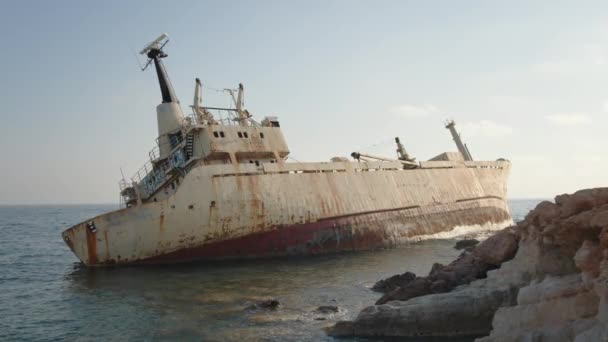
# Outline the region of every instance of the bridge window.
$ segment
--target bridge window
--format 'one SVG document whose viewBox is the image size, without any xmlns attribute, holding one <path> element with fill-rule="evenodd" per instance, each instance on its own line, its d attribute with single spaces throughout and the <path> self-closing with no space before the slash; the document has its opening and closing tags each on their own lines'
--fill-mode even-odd
<svg viewBox="0 0 608 342">
<path fill-rule="evenodd" d="M 219 133 L 216 131 L 213 132 L 214 137 L 218 138 L 219 137 Z"/>
<path fill-rule="evenodd" d="M 219 132 L 220 136 L 220 137 L 224 138 L 225 136 L 224 132 L 222 131 Z"/>
<path fill-rule="evenodd" d="M 246 138 L 248 138 L 248 133 L 247 132 L 243 132 L 243 136 Z"/>
<path fill-rule="evenodd" d="M 261 131 L 260 134 L 260 138 L 262 138 L 263 140 L 264 136 L 264 135 Z"/>
<path fill-rule="evenodd" d="M 241 132 L 237 132 L 239 138 L 243 138 L 243 134 Z"/>
</svg>

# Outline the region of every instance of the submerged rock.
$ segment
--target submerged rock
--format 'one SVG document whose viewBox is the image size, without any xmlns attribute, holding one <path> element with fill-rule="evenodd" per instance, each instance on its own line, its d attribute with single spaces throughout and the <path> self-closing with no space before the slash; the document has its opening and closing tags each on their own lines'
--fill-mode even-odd
<svg viewBox="0 0 608 342">
<path fill-rule="evenodd" d="M 267 299 L 254 304 L 247 307 L 246 309 L 249 310 L 262 309 L 275 310 L 280 307 L 280 303 L 278 300 L 274 299 Z"/>
<path fill-rule="evenodd" d="M 280 306 L 280 302 L 278 300 L 274 299 L 268 299 L 270 300 L 266 300 L 259 303 L 258 306 L 262 308 L 275 309 L 279 307 Z"/>
<path fill-rule="evenodd" d="M 333 336 L 385 336 L 419 338 L 423 336 L 456 337 L 486 336 L 476 341 L 608 341 L 608 187 L 580 191 L 570 195 L 557 196 L 554 203 L 546 201 L 541 203 L 516 226 L 503 230 L 481 243 L 470 253 L 465 253 L 447 266 L 434 266 L 428 277 L 418 277 L 404 286 L 387 293 L 376 305 L 365 308 L 354 321 L 338 323 L 326 331 Z"/>
<path fill-rule="evenodd" d="M 339 312 L 339 308 L 337 306 L 327 305 L 325 306 L 319 306 L 315 311 L 316 313 L 320 313 L 325 314 L 335 313 Z"/>
<path fill-rule="evenodd" d="M 475 239 L 465 239 L 457 241 L 454 247 L 455 249 L 460 250 L 465 249 L 471 247 L 475 247 L 478 243 L 479 245 L 479 240 Z"/>
</svg>

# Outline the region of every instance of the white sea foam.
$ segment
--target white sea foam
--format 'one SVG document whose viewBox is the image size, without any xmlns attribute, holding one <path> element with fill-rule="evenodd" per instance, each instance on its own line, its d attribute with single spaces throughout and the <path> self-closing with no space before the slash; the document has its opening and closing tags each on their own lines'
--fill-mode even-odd
<svg viewBox="0 0 608 342">
<path fill-rule="evenodd" d="M 409 239 L 411 241 L 417 241 L 437 239 L 450 239 L 462 237 L 466 237 L 475 238 L 479 240 L 484 240 L 490 236 L 496 231 L 503 229 L 514 224 L 512 220 L 507 220 L 500 223 L 487 223 L 479 225 L 456 226 L 452 230 L 448 231 L 431 234 L 417 236 Z"/>
</svg>

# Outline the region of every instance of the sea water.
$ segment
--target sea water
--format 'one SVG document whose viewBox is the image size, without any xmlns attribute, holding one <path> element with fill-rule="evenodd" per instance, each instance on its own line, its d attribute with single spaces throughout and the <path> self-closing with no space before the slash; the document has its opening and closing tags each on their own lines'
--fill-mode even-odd
<svg viewBox="0 0 608 342">
<path fill-rule="evenodd" d="M 109 205 L 85 205 L 81 206 L 0 206 L 0 341 L 41 341 L 64 340 L 91 341 L 333 341 L 322 332 L 324 327 L 341 320 L 354 318 L 361 309 L 374 303 L 381 295 L 369 289 L 376 281 L 395 274 L 409 271 L 425 276 L 434 262 L 448 263 L 461 253 L 453 248 L 456 239 L 427 240 L 393 249 L 323 256 L 268 260 L 146 267 L 130 267 L 91 269 L 82 266 L 61 239 L 60 231 L 87 218 L 115 209 Z M 519 220 L 541 200 L 511 200 L 509 204 L 514 221 Z M 276 310 L 258 310 L 254 304 L 269 298 L 278 300 L 281 306 Z M 338 306 L 338 313 L 322 314 L 315 311 L 318 306 Z"/>
</svg>

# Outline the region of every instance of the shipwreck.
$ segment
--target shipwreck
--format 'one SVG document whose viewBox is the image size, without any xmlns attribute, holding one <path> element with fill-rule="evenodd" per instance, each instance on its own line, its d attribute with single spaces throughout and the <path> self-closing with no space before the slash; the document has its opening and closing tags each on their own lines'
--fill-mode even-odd
<svg viewBox="0 0 608 342">
<path fill-rule="evenodd" d="M 171 263 L 201 260 L 255 258 L 367 250 L 394 246 L 452 230 L 462 226 L 501 228 L 512 223 L 506 201 L 506 183 L 511 164 L 508 160 L 475 161 L 457 132 L 453 120 L 446 123 L 459 152 L 445 152 L 427 161 L 417 161 L 408 154 L 397 137 L 395 159 L 355 152 L 352 159 L 334 158 L 327 162 L 291 162 L 286 159 L 290 152 L 277 117 L 267 116 L 258 122 L 243 105 L 244 86 L 226 90 L 235 105 L 227 109 L 201 105 L 202 84 L 197 78 L 191 114 L 184 116 L 162 61 L 168 37 L 164 34 L 140 51 L 149 58 L 147 66 L 155 66 L 163 102 L 157 106 L 158 137 L 156 146 L 149 154 L 149 160 L 132 178 L 120 180 L 121 208 L 87 220 L 64 231 L 61 236 L 74 254 L 87 266 Z"/>
</svg>

